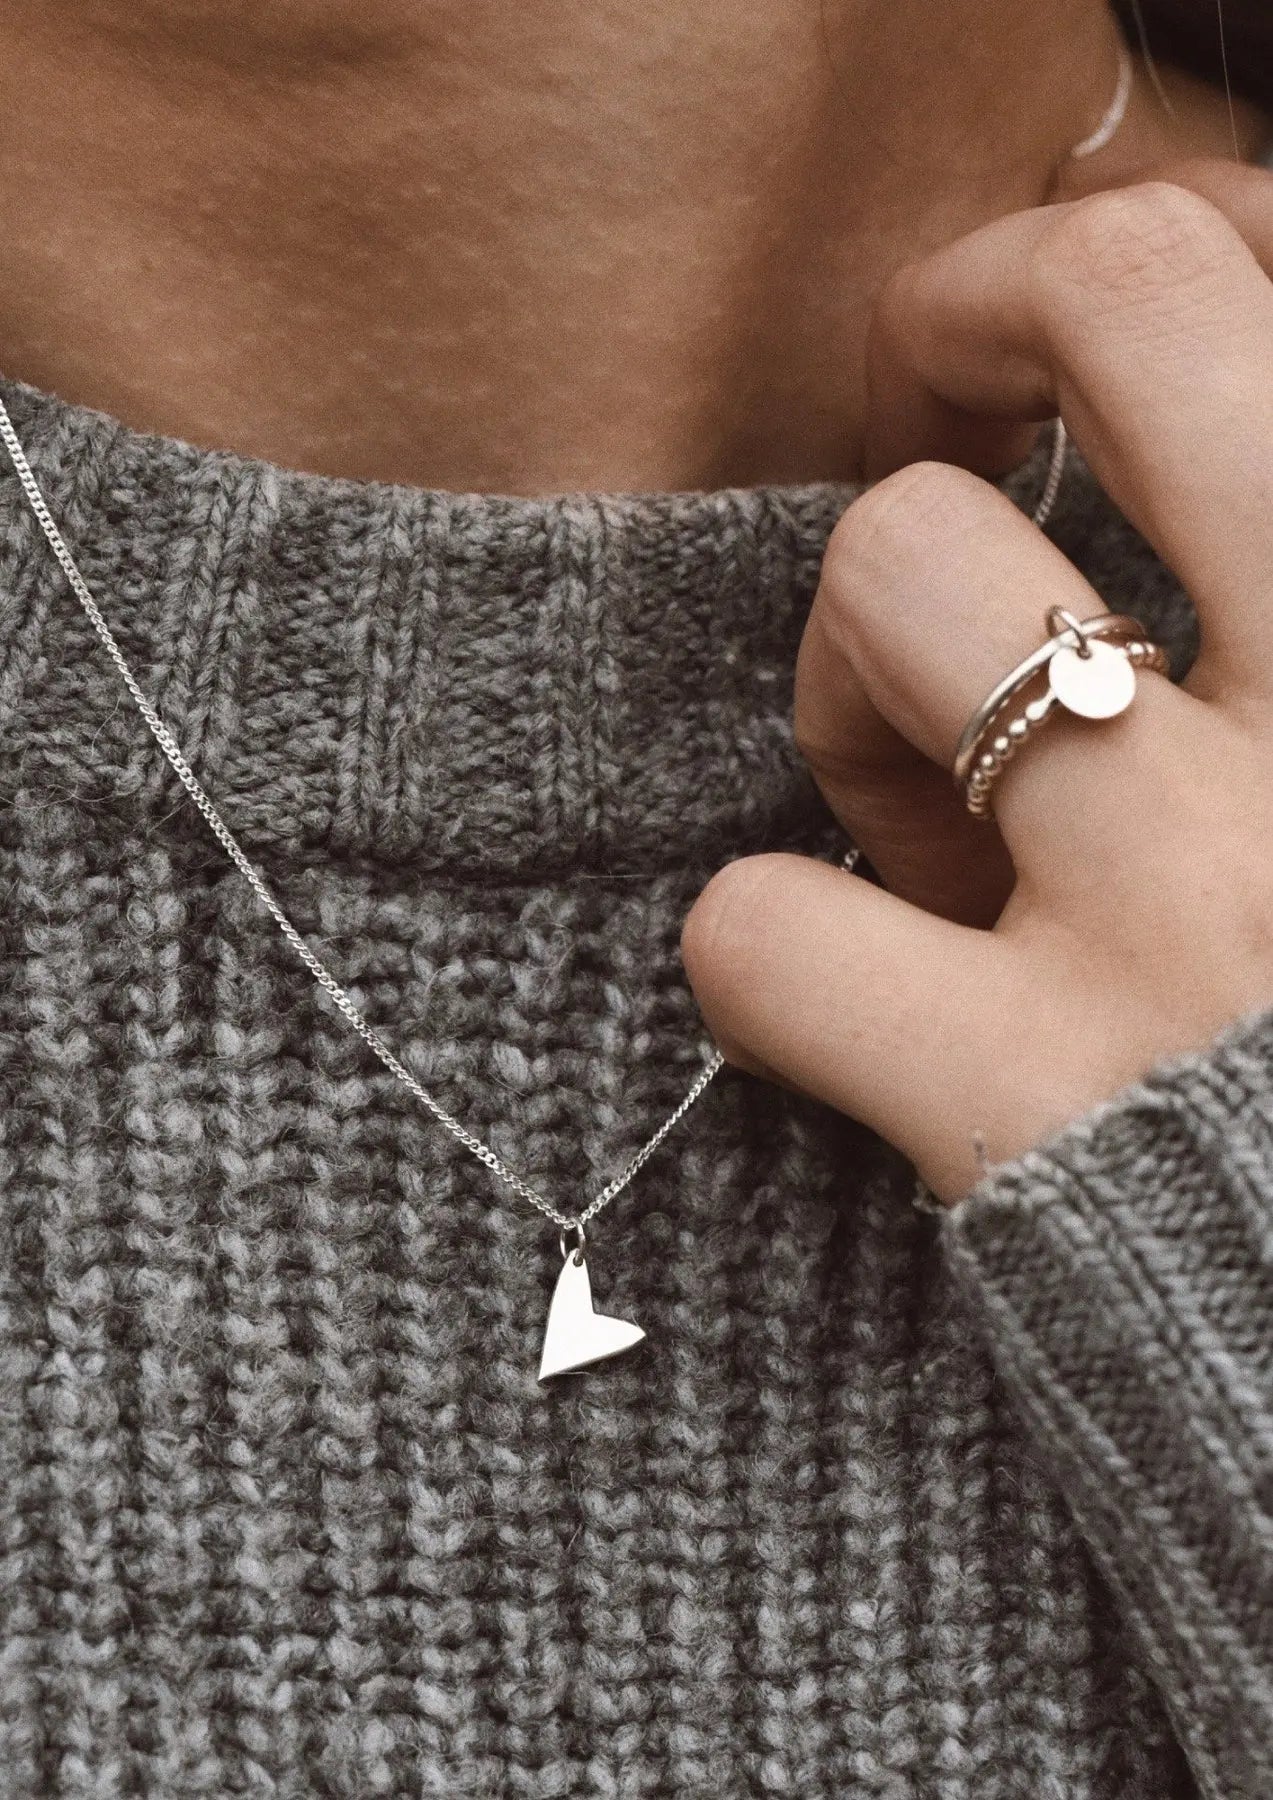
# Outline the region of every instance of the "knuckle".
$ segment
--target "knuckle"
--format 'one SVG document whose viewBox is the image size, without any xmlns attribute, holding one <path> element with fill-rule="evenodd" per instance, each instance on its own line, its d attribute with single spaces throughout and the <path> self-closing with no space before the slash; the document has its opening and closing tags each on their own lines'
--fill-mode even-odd
<svg viewBox="0 0 1273 1800">
<path fill-rule="evenodd" d="M 911 464 L 875 484 L 851 504 L 833 530 L 825 553 L 817 603 L 824 622 L 840 644 L 851 643 L 858 623 L 872 605 L 888 598 L 888 576 L 932 543 L 963 527 L 974 495 L 982 489 L 978 478 L 959 468 L 932 460 Z"/>
<path fill-rule="evenodd" d="M 1172 181 L 1156 180 L 1125 188 L 1106 191 L 1068 205 L 1043 232 L 1034 250 L 1032 275 L 1046 293 L 1078 291 L 1099 303 L 1139 303 L 1211 275 L 1226 260 L 1234 232 L 1216 206 Z"/>
<path fill-rule="evenodd" d="M 711 878 L 690 911 L 682 930 L 681 955 L 691 984 L 701 1000 L 725 1001 L 740 988 L 740 977 L 758 940 L 764 937 L 767 924 L 780 908 L 781 874 L 788 859 L 780 854 L 749 856 L 726 865 Z"/>
</svg>

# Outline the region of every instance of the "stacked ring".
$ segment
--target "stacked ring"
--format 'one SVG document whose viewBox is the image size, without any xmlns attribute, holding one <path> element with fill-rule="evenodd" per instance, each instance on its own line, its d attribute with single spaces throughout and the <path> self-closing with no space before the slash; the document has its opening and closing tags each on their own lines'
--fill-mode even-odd
<svg viewBox="0 0 1273 1800">
<path fill-rule="evenodd" d="M 1126 710 L 1134 697 L 1138 669 L 1167 673 L 1167 659 L 1162 649 L 1147 638 L 1140 623 L 1129 616 L 1105 614 L 1082 622 L 1062 607 L 1052 605 L 1044 615 L 1049 639 L 1011 670 L 973 713 L 960 739 L 953 767 L 955 782 L 963 790 L 968 810 L 979 819 L 992 817 L 992 790 L 1003 768 L 1059 707 L 1077 716 L 1093 719 L 1111 718 Z"/>
</svg>

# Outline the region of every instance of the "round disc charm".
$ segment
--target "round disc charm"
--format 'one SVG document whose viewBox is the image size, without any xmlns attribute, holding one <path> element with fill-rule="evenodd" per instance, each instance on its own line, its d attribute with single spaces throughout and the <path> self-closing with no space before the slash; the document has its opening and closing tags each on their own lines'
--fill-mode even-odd
<svg viewBox="0 0 1273 1800">
<path fill-rule="evenodd" d="M 1136 686 L 1135 670 L 1127 655 L 1114 645 L 1098 639 L 1088 639 L 1086 656 L 1071 648 L 1062 648 L 1053 655 L 1048 664 L 1049 687 L 1058 701 L 1070 712 L 1088 719 L 1110 719 L 1126 710 L 1134 698 Z"/>
</svg>

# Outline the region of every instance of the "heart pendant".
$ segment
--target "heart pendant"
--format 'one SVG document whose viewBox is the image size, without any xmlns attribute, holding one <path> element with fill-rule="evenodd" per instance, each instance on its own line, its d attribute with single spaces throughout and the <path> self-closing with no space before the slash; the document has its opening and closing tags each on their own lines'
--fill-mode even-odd
<svg viewBox="0 0 1273 1800">
<path fill-rule="evenodd" d="M 543 1341 L 539 1380 L 575 1372 L 630 1349 L 646 1337 L 644 1330 L 634 1323 L 594 1311 L 590 1280 L 582 1249 L 575 1246 L 567 1251 L 553 1294 Z"/>
</svg>

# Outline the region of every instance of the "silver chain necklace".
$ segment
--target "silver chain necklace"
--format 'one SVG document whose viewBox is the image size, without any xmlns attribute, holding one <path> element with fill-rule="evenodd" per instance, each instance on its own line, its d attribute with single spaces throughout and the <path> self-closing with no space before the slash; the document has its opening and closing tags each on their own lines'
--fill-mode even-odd
<svg viewBox="0 0 1273 1800">
<path fill-rule="evenodd" d="M 551 1299 L 538 1379 L 575 1372 L 632 1347 L 646 1336 L 638 1325 L 594 1311 L 585 1256 L 586 1226 L 627 1187 L 649 1158 L 704 1092 L 725 1061 L 714 1049 L 681 1101 L 625 1166 L 592 1200 L 576 1214 L 566 1213 L 519 1175 L 487 1144 L 464 1127 L 400 1062 L 295 928 L 198 781 L 173 736 L 144 693 L 75 562 L 37 482 L 4 402 L 0 399 L 0 435 L 28 503 L 62 571 L 156 742 L 221 846 L 272 917 L 286 940 L 362 1040 L 444 1129 L 512 1191 L 559 1227 L 563 1266 Z M 1052 512 L 1064 470 L 1067 436 L 1058 418 L 1047 480 L 1032 519 L 1041 527 Z"/>
</svg>

